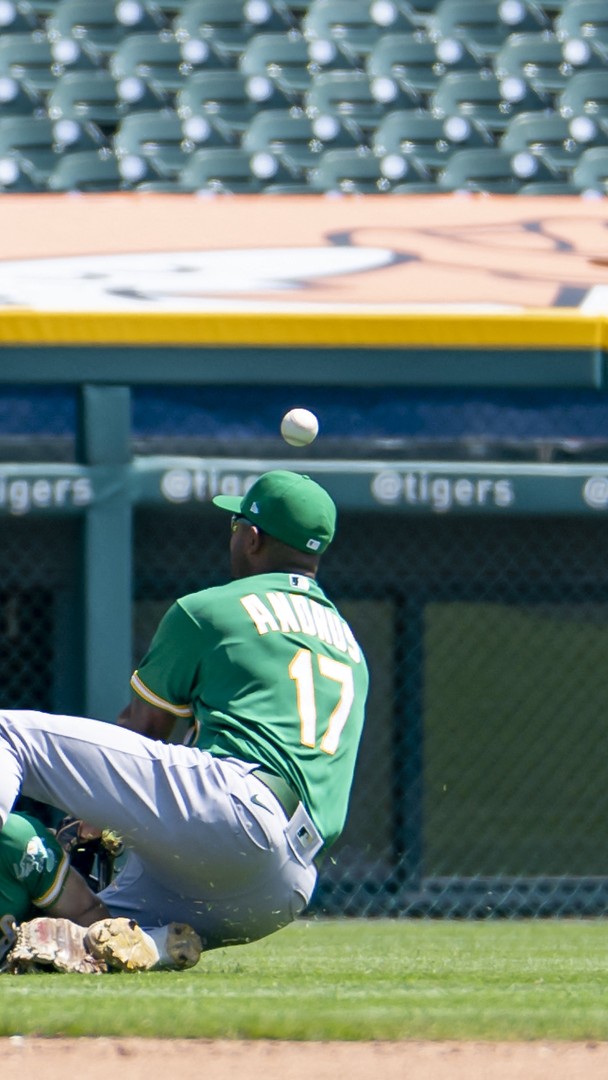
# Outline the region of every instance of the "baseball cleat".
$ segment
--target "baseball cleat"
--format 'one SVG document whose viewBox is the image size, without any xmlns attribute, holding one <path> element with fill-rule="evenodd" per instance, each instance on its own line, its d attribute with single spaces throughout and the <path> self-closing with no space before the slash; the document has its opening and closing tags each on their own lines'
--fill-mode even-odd
<svg viewBox="0 0 608 1080">
<path fill-rule="evenodd" d="M 157 969 L 169 969 L 178 970 L 192 967 L 198 962 L 202 949 L 201 940 L 194 930 L 186 924 L 172 923 L 160 928 L 144 931 L 134 920 L 126 918 L 108 918 L 97 922 L 88 928 L 85 937 L 85 947 L 94 958 L 105 961 L 109 969 L 133 972 Z"/>
</svg>

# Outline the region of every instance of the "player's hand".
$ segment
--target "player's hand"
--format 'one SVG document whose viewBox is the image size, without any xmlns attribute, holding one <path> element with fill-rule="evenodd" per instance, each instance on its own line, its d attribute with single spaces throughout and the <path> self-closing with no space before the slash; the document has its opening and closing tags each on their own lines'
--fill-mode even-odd
<svg viewBox="0 0 608 1080">
<path fill-rule="evenodd" d="M 66 852 L 70 853 L 77 847 L 94 840 L 98 840 L 102 834 L 102 830 L 80 819 L 69 817 L 63 819 L 58 828 L 56 834 L 57 839 Z"/>
</svg>

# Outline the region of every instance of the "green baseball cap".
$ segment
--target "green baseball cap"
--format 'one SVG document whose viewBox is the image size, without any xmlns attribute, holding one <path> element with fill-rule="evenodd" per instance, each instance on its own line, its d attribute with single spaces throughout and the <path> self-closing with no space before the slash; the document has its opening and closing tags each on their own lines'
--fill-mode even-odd
<svg viewBox="0 0 608 1080">
<path fill-rule="evenodd" d="M 326 490 L 308 476 L 285 470 L 274 470 L 261 475 L 244 496 L 215 496 L 212 501 L 217 507 L 242 515 L 264 532 L 290 546 L 304 552 L 322 553 L 333 539 L 336 522 L 336 506 Z"/>
</svg>

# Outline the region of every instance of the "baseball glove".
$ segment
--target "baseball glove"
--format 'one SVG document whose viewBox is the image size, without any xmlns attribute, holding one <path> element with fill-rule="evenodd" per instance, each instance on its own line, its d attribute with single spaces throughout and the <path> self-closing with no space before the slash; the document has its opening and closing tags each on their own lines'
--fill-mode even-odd
<svg viewBox="0 0 608 1080">
<path fill-rule="evenodd" d="M 16 940 L 7 955 L 3 967 L 8 972 L 14 974 L 22 974 L 45 971 L 52 971 L 85 974 L 100 974 L 108 971 L 106 963 L 96 959 L 85 950 L 84 939 L 86 929 L 64 918 L 39 917 L 18 926 L 16 932 Z"/>
</svg>

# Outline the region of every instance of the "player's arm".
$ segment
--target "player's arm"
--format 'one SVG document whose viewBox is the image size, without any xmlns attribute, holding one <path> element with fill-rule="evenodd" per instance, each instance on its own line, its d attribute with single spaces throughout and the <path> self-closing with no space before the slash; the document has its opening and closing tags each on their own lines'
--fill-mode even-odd
<svg viewBox="0 0 608 1080">
<path fill-rule="evenodd" d="M 165 740 L 169 738 L 175 722 L 175 715 L 136 696 L 121 713 L 118 719 L 118 724 L 122 726 L 156 740 Z"/>
<path fill-rule="evenodd" d="M 183 725 L 193 725 L 192 691 L 197 681 L 201 655 L 200 633 L 192 619 L 178 602 L 172 605 L 161 621 L 146 655 L 130 680 L 134 696 L 117 721 L 120 725 L 157 740 L 170 740 L 178 721 Z"/>
<path fill-rule="evenodd" d="M 48 905 L 43 906 L 37 905 L 43 914 L 59 918 L 67 918 L 81 926 L 88 926 L 98 920 L 108 917 L 109 913 L 105 905 L 89 887 L 83 878 L 74 868 L 69 867 L 63 887 L 57 899 Z"/>
<path fill-rule="evenodd" d="M 33 907 L 42 915 L 68 918 L 82 925 L 107 917 L 108 911 L 80 874 L 70 865 L 68 855 L 54 833 L 32 816 L 13 812 L 8 817 L 5 829 L 0 834 L 0 869 L 6 883 L 5 892 L 9 903 L 17 897 L 23 910 Z M 19 918 L 20 914 L 13 908 L 12 913 Z"/>
</svg>

